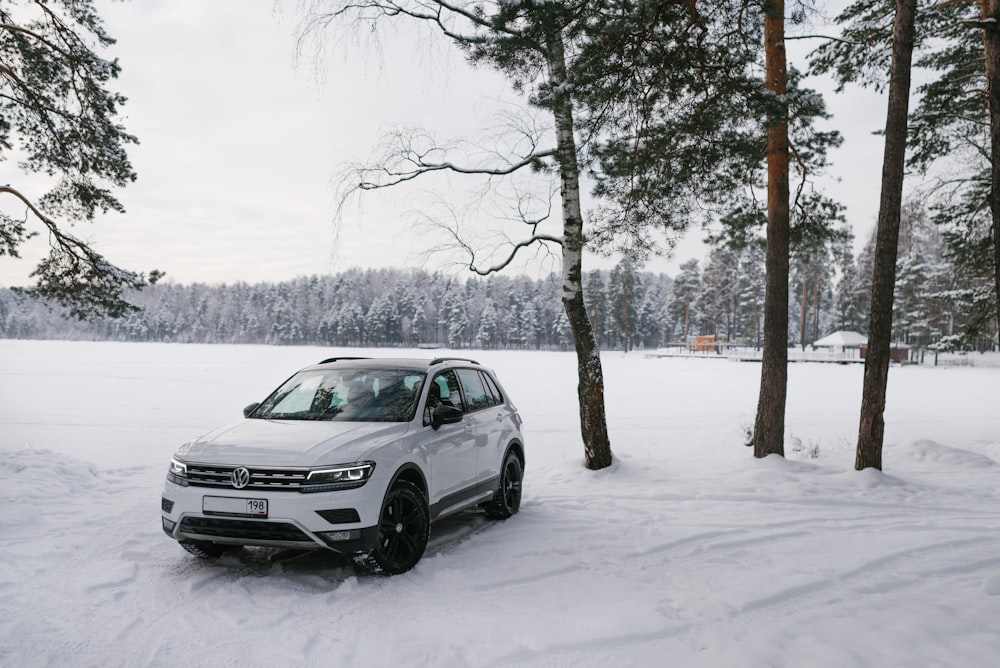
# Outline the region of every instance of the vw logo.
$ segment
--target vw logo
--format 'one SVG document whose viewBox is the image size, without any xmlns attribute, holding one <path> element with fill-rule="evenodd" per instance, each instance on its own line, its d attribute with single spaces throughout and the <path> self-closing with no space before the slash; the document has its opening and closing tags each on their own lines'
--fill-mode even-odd
<svg viewBox="0 0 1000 668">
<path fill-rule="evenodd" d="M 231 478 L 232 486 L 237 489 L 243 489 L 250 483 L 250 471 L 245 467 L 238 467 L 232 471 Z"/>
</svg>

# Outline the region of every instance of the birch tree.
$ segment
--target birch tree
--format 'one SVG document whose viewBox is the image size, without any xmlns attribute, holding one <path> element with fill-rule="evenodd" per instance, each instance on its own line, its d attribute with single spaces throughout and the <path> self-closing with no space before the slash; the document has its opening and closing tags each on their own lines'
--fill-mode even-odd
<svg viewBox="0 0 1000 668">
<path fill-rule="evenodd" d="M 740 14 L 730 3 L 650 2 L 619 0 L 500 0 L 496 2 L 449 2 L 442 0 L 357 0 L 353 2 L 314 3 L 307 19 L 305 33 L 320 38 L 327 29 L 348 27 L 375 32 L 385 22 L 409 21 L 430 28 L 461 49 L 472 64 L 489 66 L 504 75 L 515 90 L 524 93 L 530 106 L 546 114 L 552 132 L 539 132 L 528 122 L 513 152 L 492 152 L 490 161 L 475 162 L 447 150 L 448 145 L 420 132 L 392 132 L 383 155 L 351 171 L 350 189 L 354 193 L 398 186 L 428 175 L 446 173 L 483 179 L 489 183 L 528 172 L 553 175 L 558 184 L 559 231 L 552 231 L 551 211 L 530 204 L 530 198 L 516 197 L 515 217 L 523 224 L 523 236 L 511 240 L 506 252 L 485 261 L 465 236 L 466 222 L 443 225 L 455 247 L 467 254 L 469 269 L 484 276 L 505 269 L 526 249 L 553 248 L 561 261 L 563 305 L 576 350 L 581 427 L 586 466 L 595 470 L 611 465 L 612 457 L 605 414 L 604 383 L 598 343 L 586 309 L 583 286 L 583 256 L 588 244 L 608 250 L 623 249 L 637 255 L 654 250 L 656 230 L 662 232 L 669 247 L 671 233 L 688 226 L 697 202 L 707 194 L 742 187 L 747 169 L 742 148 L 749 144 L 741 110 L 759 86 L 752 81 L 744 35 L 736 28 Z M 581 175 L 584 170 L 597 182 L 593 193 L 600 201 L 585 221 Z"/>
</svg>

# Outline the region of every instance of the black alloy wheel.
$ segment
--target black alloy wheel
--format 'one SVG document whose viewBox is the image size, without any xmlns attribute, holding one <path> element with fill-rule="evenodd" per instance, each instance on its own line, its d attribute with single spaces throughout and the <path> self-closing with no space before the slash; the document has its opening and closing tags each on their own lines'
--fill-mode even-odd
<svg viewBox="0 0 1000 668">
<path fill-rule="evenodd" d="M 376 547 L 359 562 L 373 572 L 393 575 L 405 572 L 413 568 L 423 555 L 429 538 L 430 524 L 429 512 L 425 498 L 416 486 L 406 481 L 398 481 L 389 491 L 384 501 L 379 520 Z"/>
<path fill-rule="evenodd" d="M 494 519 L 506 519 L 518 512 L 521 500 L 523 472 L 521 461 L 515 452 L 509 451 L 505 457 L 498 489 L 494 498 L 486 507 L 487 516 Z"/>
</svg>

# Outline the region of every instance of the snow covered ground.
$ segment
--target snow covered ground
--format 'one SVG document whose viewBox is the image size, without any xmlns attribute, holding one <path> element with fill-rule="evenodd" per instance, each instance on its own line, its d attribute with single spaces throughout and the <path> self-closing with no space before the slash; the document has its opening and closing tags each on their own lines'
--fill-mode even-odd
<svg viewBox="0 0 1000 668">
<path fill-rule="evenodd" d="M 330 355 L 330 349 L 143 344 L 0 341 L 0 665 L 5 666 L 690 666 L 918 666 L 995 667 L 1000 659 L 1000 367 L 895 367 L 890 371 L 884 473 L 852 470 L 863 367 L 826 364 L 790 364 L 786 458 L 753 459 L 742 438 L 755 413 L 760 366 L 707 359 L 648 359 L 639 354 L 605 353 L 609 426 L 617 464 L 602 473 L 583 469 L 576 408 L 574 356 L 568 353 L 461 352 L 495 368 L 526 418 L 527 471 L 522 511 L 507 522 L 492 523 L 472 512 L 434 528 L 430 550 L 414 571 L 391 579 L 364 575 L 327 554 L 248 550 L 214 563 L 195 560 L 160 532 L 159 494 L 170 454 L 185 440 L 239 417 L 242 406 L 262 397 L 296 369 Z"/>
</svg>

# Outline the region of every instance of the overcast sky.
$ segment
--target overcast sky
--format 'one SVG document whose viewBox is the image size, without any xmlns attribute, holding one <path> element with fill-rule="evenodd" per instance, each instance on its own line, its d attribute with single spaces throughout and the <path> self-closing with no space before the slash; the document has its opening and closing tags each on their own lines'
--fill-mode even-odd
<svg viewBox="0 0 1000 668">
<path fill-rule="evenodd" d="M 344 163 L 367 159 L 382 132 L 391 126 L 422 125 L 448 136 L 485 123 L 510 95 L 502 79 L 487 70 L 473 70 L 442 42 L 422 41 L 405 32 L 384 40 L 386 48 L 380 53 L 355 42 L 328 44 L 326 56 L 295 58 L 298 15 L 277 11 L 272 0 L 147 0 L 122 3 L 98 0 L 97 6 L 117 44 L 108 52 L 120 60 L 124 72 L 115 87 L 130 99 L 124 109 L 126 128 L 142 142 L 129 151 L 139 180 L 119 193 L 127 214 L 112 214 L 72 228 L 115 263 L 134 270 L 161 269 L 175 282 L 274 281 L 355 267 L 446 267 L 447 258 L 424 254 L 438 242 L 423 229 L 413 228 L 412 193 L 378 191 L 348 209 L 339 225 L 335 225 L 336 193 L 333 180 Z M 877 211 L 882 140 L 870 134 L 885 123 L 885 99 L 853 90 L 849 96 L 826 96 L 837 126 L 845 135 L 845 145 L 833 154 L 834 165 L 823 186 L 849 207 L 848 218 L 860 238 L 868 235 Z M 45 247 L 41 238 L 24 252 L 24 261 L 0 260 L 0 285 L 23 285 Z M 648 268 L 673 274 L 681 261 L 705 255 L 694 232 L 671 260 L 651 262 Z M 23 185 L 25 179 L 7 162 L 0 181 Z M 801 42 L 789 42 L 790 59 L 803 67 L 804 48 Z M 617 259 L 589 258 L 586 268 L 612 266 Z"/>
</svg>

